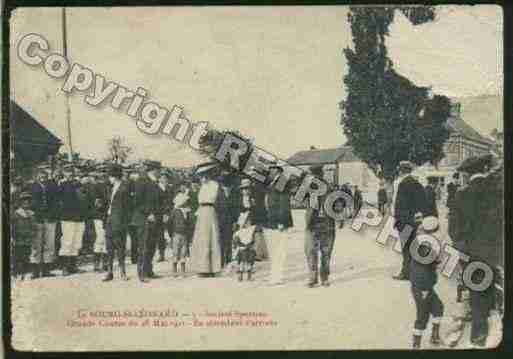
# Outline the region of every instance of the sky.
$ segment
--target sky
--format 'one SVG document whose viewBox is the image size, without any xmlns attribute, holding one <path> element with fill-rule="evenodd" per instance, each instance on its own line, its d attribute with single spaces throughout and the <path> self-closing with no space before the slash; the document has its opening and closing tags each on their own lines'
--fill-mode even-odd
<svg viewBox="0 0 513 359">
<path fill-rule="evenodd" d="M 310 147 L 328 148 L 342 145 L 346 141 L 340 124 L 339 102 L 345 98 L 343 79 L 347 69 L 342 49 L 353 45 L 347 15 L 348 8 L 331 6 L 295 7 L 201 7 L 139 8 L 67 8 L 69 58 L 130 89 L 142 87 L 149 91 L 149 99 L 169 108 L 179 104 L 193 122 L 205 121 L 219 129 L 235 129 L 254 139 L 257 145 L 283 158 Z M 502 96 L 502 9 L 494 6 L 456 7 L 440 8 L 436 22 L 414 27 L 399 14 L 386 41 L 395 69 L 421 86 L 432 86 L 435 92 L 457 97 L 484 95 Z M 11 97 L 67 144 L 65 115 L 66 99 L 60 88 L 63 81 L 50 78 L 41 67 L 29 67 L 16 57 L 15 45 L 26 33 L 38 33 L 47 38 L 53 51 L 62 53 L 61 9 L 57 8 L 17 8 L 11 19 Z M 203 160 L 194 151 L 167 138 L 150 136 L 138 131 L 134 121 L 123 112 L 106 107 L 94 108 L 84 103 L 84 93 L 77 92 L 70 97 L 73 148 L 86 158 L 105 158 L 107 141 L 114 136 L 122 136 L 134 150 L 132 159 L 145 158 L 160 160 L 167 166 L 191 166 Z M 501 126 L 502 118 L 490 118 L 481 126 L 484 131 Z"/>
</svg>

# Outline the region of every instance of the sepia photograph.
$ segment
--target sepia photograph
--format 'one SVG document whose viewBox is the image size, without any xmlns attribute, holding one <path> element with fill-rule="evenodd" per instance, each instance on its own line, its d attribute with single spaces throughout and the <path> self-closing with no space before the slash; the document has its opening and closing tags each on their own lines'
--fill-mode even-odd
<svg viewBox="0 0 513 359">
<path fill-rule="evenodd" d="M 1 222 L 9 225 L 8 254 L 10 285 L 2 288 L 10 298 L 10 345 L 15 351 L 46 352 L 175 351 L 437 350 L 490 349 L 503 345 L 504 286 L 504 224 L 503 8 L 496 5 L 377 5 L 341 6 L 171 6 L 149 7 L 18 7 L 10 11 L 7 110 L 2 121 L 8 122 L 10 203 Z"/>
</svg>

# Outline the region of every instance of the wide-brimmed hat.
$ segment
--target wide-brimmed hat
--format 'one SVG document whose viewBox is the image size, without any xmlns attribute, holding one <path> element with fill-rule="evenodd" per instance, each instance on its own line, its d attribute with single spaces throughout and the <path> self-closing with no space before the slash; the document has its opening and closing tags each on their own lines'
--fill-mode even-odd
<svg viewBox="0 0 513 359">
<path fill-rule="evenodd" d="M 245 178 L 241 180 L 240 188 L 243 189 L 243 188 L 247 188 L 251 187 L 251 180 L 247 178 Z"/>
<path fill-rule="evenodd" d="M 195 175 L 204 175 L 220 167 L 218 162 L 207 162 L 197 166 L 195 171 Z"/>
</svg>

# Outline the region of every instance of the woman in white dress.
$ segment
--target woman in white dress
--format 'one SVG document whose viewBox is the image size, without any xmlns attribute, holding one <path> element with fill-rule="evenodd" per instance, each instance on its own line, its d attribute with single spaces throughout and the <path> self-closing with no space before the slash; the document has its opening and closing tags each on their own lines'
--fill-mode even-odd
<svg viewBox="0 0 513 359">
<path fill-rule="evenodd" d="M 214 180 L 219 164 L 210 162 L 199 166 L 196 171 L 196 175 L 200 177 L 201 181 L 201 186 L 198 195 L 198 199 L 199 207 L 197 213 L 197 219 L 194 231 L 190 258 L 192 271 L 203 277 L 212 277 L 217 273 L 221 272 L 221 254 L 219 224 L 216 205 L 220 189 L 219 183 Z"/>
</svg>

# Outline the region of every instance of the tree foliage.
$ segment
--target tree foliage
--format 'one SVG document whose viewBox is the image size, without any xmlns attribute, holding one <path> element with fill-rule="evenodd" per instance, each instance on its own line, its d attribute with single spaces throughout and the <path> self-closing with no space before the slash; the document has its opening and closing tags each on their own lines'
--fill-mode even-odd
<svg viewBox="0 0 513 359">
<path fill-rule="evenodd" d="M 449 133 L 444 125 L 450 113 L 450 102 L 447 97 L 436 95 L 431 98 L 429 89 L 417 86 L 393 69 L 393 63 L 387 55 L 385 40 L 396 10 L 402 11 L 414 25 L 429 21 L 435 18 L 434 8 L 430 7 L 351 7 L 348 16 L 355 48 L 346 48 L 344 52 L 349 68 L 344 80 L 347 90 L 347 99 L 341 102 L 342 116 L 341 122 L 346 136 L 355 153 L 377 174 L 389 180 L 395 177 L 398 163 L 402 160 L 409 160 L 419 165 L 428 162 L 435 163 L 443 157 L 443 143 L 447 140 Z"/>
<path fill-rule="evenodd" d="M 107 145 L 108 147 L 108 155 L 107 160 L 114 162 L 112 163 L 120 164 L 124 163 L 132 152 L 132 147 L 128 146 L 124 138 L 116 136 L 109 140 Z"/>
</svg>

